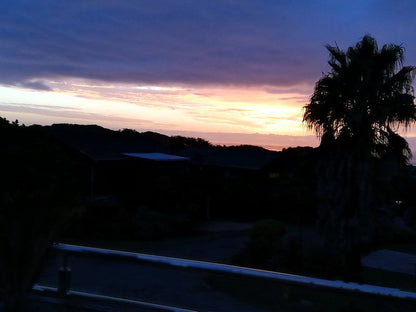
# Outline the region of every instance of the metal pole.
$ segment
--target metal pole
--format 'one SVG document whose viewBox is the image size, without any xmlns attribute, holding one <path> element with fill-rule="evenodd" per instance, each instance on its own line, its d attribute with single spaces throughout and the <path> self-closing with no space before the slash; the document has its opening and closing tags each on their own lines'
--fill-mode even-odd
<svg viewBox="0 0 416 312">
<path fill-rule="evenodd" d="M 90 172 L 90 199 L 93 200 L 94 200 L 95 196 L 95 170 L 96 162 L 97 161 L 93 160 L 91 165 Z"/>
<path fill-rule="evenodd" d="M 68 255 L 64 253 L 63 258 L 63 265 L 59 270 L 58 292 L 60 296 L 65 297 L 68 293 L 70 289 L 71 277 L 71 270 L 68 264 Z"/>
</svg>

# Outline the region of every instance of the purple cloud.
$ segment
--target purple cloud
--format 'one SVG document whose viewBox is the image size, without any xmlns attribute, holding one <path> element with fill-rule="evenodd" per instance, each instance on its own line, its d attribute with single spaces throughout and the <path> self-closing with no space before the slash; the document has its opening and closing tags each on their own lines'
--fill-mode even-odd
<svg viewBox="0 0 416 312">
<path fill-rule="evenodd" d="M 109 0 L 99 1 L 74 0 L 70 1 L 27 1 L 3 1 L 0 5 L 3 14 L 0 20 L 0 83 L 45 90 L 49 87 L 40 81 L 56 77 L 73 77 L 108 81 L 156 84 L 205 84 L 291 86 L 302 84 L 313 84 L 326 69 L 327 54 L 323 44 L 336 42 L 343 48 L 356 42 L 366 33 L 371 33 L 382 43 L 406 43 L 410 62 L 416 63 L 416 48 L 411 41 L 416 23 L 412 13 L 416 8 L 416 3 L 402 0 L 399 5 L 385 0 L 375 7 L 372 1 L 361 1 L 355 4 L 343 1 L 298 1 L 294 3 L 279 1 L 254 1 L 234 0 L 192 1 L 188 0 L 124 1 Z"/>
</svg>

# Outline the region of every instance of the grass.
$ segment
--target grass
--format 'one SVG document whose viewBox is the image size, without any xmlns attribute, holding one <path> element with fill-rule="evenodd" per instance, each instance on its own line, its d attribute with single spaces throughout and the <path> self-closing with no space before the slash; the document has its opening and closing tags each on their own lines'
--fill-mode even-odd
<svg viewBox="0 0 416 312">
<path fill-rule="evenodd" d="M 415 276 L 407 274 L 389 271 L 378 269 L 363 267 L 363 283 L 368 284 L 381 286 L 385 287 L 396 288 L 406 291 L 416 292 L 416 280 Z"/>
<path fill-rule="evenodd" d="M 403 243 L 401 244 L 398 243 L 394 244 L 390 244 L 384 245 L 377 249 L 387 249 L 402 252 L 412 254 L 416 254 L 416 244 L 408 243 Z"/>
</svg>

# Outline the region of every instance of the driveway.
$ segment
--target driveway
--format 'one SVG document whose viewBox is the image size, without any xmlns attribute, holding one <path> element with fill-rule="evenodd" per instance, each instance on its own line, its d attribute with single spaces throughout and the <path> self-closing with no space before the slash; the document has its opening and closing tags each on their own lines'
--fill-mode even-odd
<svg viewBox="0 0 416 312">
<path fill-rule="evenodd" d="M 372 252 L 366 256 L 362 258 L 362 265 L 368 267 L 390 271 L 395 272 L 408 274 L 416 276 L 416 255 L 390 250 L 384 249 Z"/>
</svg>

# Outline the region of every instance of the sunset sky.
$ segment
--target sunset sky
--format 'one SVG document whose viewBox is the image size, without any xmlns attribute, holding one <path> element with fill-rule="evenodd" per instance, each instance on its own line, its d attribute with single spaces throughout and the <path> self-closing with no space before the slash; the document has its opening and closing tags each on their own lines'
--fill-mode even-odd
<svg viewBox="0 0 416 312">
<path fill-rule="evenodd" d="M 133 1 L 105 0 L 98 1 L 76 0 L 9 1 L 3 0 L 0 5 L 0 116 L 27 124 L 75 123 L 80 124 L 96 124 L 113 129 L 131 128 L 140 131 L 152 130 L 171 135 L 178 134 L 204 137 L 214 143 L 229 144 L 256 144 L 273 148 L 281 146 L 315 145 L 319 142 L 302 124 L 303 107 L 313 92 L 314 84 L 328 70 L 326 44 L 337 45 L 344 49 L 356 43 L 366 34 L 374 35 L 380 46 L 386 43 L 402 44 L 406 51 L 405 65 L 416 65 L 416 1 L 355 0 L 347 1 L 255 1 L 139 0 Z M 405 136 L 416 136 L 416 131 L 410 128 Z"/>
</svg>

